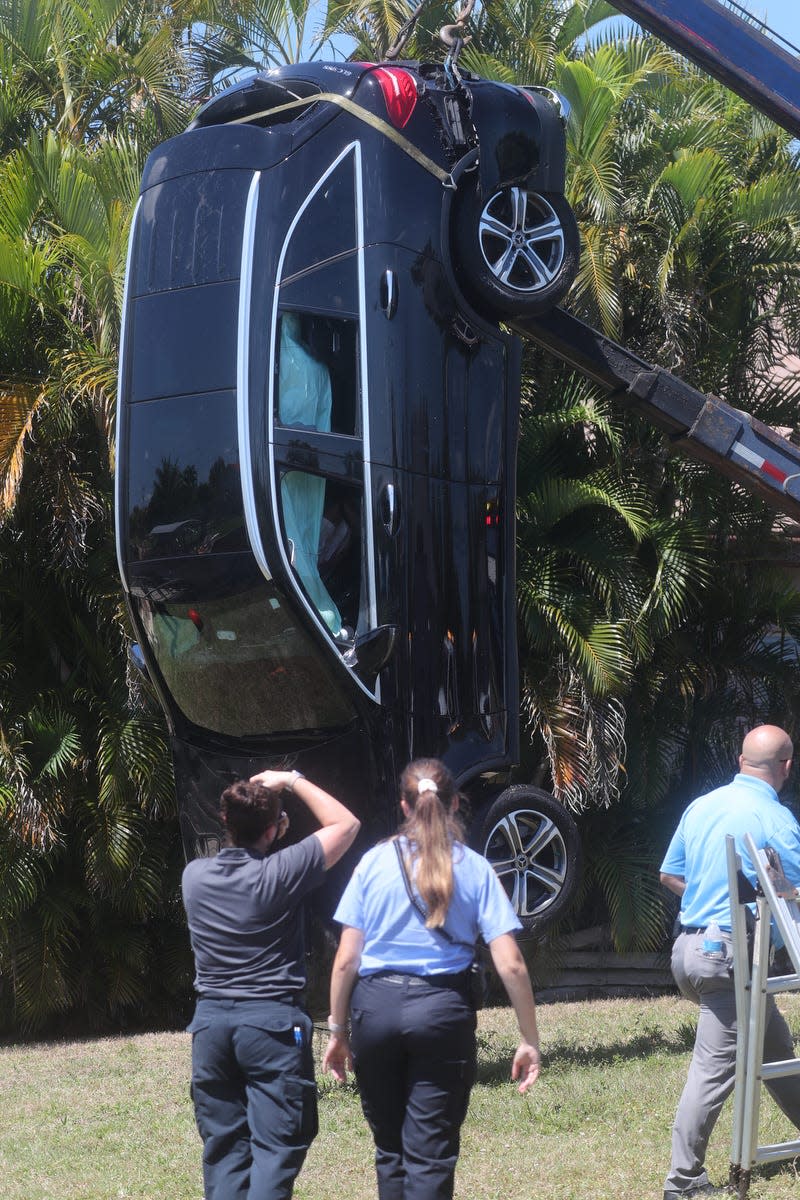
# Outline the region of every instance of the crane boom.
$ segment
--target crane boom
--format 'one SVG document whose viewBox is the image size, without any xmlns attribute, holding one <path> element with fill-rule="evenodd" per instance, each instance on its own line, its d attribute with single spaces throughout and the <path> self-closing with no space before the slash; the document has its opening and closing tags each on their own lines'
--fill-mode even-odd
<svg viewBox="0 0 800 1200">
<path fill-rule="evenodd" d="M 783 38 L 779 44 L 758 26 L 716 0 L 612 0 L 614 6 L 730 88 L 795 136 L 800 136 L 800 51 Z"/>
<path fill-rule="evenodd" d="M 605 388 L 618 401 L 666 432 L 677 450 L 713 466 L 715 470 L 761 496 L 771 506 L 800 521 L 800 448 L 748 413 L 739 410 L 714 395 L 704 394 L 664 369 L 653 366 L 563 310 L 557 309 L 543 316 L 513 321 L 512 326 L 521 337 L 532 340 Z"/>
<path fill-rule="evenodd" d="M 715 396 L 702 393 L 670 372 L 648 363 L 563 310 L 556 309 L 543 316 L 515 320 L 511 325 L 520 336 L 534 341 L 605 388 L 617 400 L 666 432 L 679 450 L 714 467 L 720 473 L 761 496 L 771 506 L 800 521 L 800 447 L 755 418 Z M 701 67 L 796 136 L 800 137 L 800 51 L 788 42 L 780 45 L 759 27 L 716 0 L 613 0 L 614 6 Z"/>
</svg>

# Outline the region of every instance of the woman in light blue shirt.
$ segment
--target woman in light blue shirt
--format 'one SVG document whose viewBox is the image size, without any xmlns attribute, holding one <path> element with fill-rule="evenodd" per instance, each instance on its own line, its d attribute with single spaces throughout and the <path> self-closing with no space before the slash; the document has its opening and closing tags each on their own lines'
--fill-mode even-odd
<svg viewBox="0 0 800 1200">
<path fill-rule="evenodd" d="M 437 759 L 412 761 L 400 778 L 401 808 L 405 820 L 396 837 L 371 849 L 358 865 L 334 916 L 344 926 L 331 978 L 330 1039 L 323 1066 L 344 1082 L 348 1066 L 354 1067 L 365 1115 L 375 1138 L 379 1200 L 451 1200 L 460 1134 L 475 1076 L 475 1013 L 470 994 L 470 968 L 478 938 L 483 937 L 515 1010 L 522 1036 L 510 1070 L 523 1093 L 537 1080 L 540 1062 L 534 1000 L 529 975 L 513 934 L 521 926 L 498 879 L 485 859 L 465 846 L 464 831 L 457 817 L 459 798 L 450 772 Z"/>
</svg>

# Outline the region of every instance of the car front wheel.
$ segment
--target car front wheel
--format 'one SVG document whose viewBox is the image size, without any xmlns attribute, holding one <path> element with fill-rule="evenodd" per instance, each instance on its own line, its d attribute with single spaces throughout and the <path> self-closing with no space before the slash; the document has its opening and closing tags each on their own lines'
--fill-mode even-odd
<svg viewBox="0 0 800 1200">
<path fill-rule="evenodd" d="M 580 253 L 580 241 L 577 224 L 567 200 L 560 194 L 531 192 L 521 185 L 507 186 L 496 192 L 484 202 L 478 197 L 476 183 L 470 180 L 454 202 L 452 233 L 453 266 L 467 297 L 479 311 L 492 318 L 534 316 L 553 308 L 564 297 L 576 274 Z"/>
<path fill-rule="evenodd" d="M 566 809 L 547 793 L 533 786 L 521 784 L 511 786 L 497 796 L 477 822 L 472 843 L 483 853 L 497 874 L 527 935 L 538 934 L 566 912 L 575 895 L 580 879 L 581 854 L 580 837 L 576 823 Z"/>
</svg>

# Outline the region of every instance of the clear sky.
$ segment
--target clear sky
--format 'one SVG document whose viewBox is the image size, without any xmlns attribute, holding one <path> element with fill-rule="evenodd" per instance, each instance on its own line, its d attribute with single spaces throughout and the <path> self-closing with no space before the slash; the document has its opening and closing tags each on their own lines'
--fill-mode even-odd
<svg viewBox="0 0 800 1200">
<path fill-rule="evenodd" d="M 800 47 L 800 3 L 796 0 L 737 0 L 744 7 L 760 17 L 765 17 L 766 21 L 773 29 L 795 45 Z"/>
</svg>

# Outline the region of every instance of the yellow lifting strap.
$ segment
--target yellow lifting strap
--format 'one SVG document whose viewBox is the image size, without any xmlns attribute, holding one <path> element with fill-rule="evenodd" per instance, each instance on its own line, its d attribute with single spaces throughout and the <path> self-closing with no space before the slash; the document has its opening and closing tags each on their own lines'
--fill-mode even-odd
<svg viewBox="0 0 800 1200">
<path fill-rule="evenodd" d="M 331 93 L 321 93 L 229 121 L 225 124 L 249 123 L 293 109 L 320 102 L 327 102 L 335 104 L 384 135 L 427 171 L 433 175 L 447 188 L 455 189 L 455 184 L 450 174 L 418 149 L 387 122 L 346 97 Z"/>
</svg>

